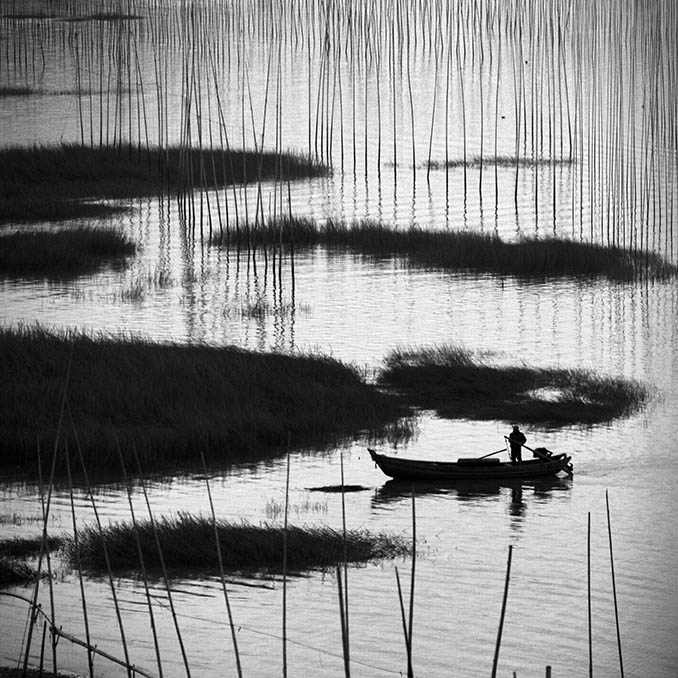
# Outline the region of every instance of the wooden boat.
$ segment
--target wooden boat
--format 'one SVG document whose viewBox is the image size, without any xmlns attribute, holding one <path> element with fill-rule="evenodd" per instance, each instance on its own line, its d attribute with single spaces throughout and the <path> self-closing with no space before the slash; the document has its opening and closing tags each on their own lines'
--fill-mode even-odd
<svg viewBox="0 0 678 678">
<path fill-rule="evenodd" d="M 571 457 L 563 453 L 555 455 L 544 448 L 532 450 L 536 458 L 519 462 L 503 462 L 496 458 L 461 458 L 454 462 L 431 461 L 408 459 L 385 455 L 368 448 L 372 460 L 389 477 L 400 480 L 414 480 L 437 481 L 469 479 L 481 480 L 490 479 L 524 479 L 554 476 L 562 471 L 572 476 L 573 472 Z"/>
</svg>

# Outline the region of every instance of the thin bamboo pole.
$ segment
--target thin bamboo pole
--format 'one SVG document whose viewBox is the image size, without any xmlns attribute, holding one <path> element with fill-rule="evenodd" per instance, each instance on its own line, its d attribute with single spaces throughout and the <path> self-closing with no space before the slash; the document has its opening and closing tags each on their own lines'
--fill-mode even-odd
<svg viewBox="0 0 678 678">
<path fill-rule="evenodd" d="M 286 472 L 285 495 L 284 525 L 283 528 L 283 586 L 282 609 L 282 669 L 283 677 L 286 678 L 288 669 L 287 662 L 287 546 L 288 515 L 289 507 L 289 495 L 290 461 L 289 437 L 288 435 L 288 442 Z"/>
<path fill-rule="evenodd" d="M 229 623 L 236 662 L 236 668 L 239 678 L 242 678 L 242 670 L 236 635 L 236 631 L 234 623 L 227 589 L 219 536 L 216 519 L 216 515 L 210 487 L 208 473 L 204 455 L 201 450 L 201 456 L 211 514 L 215 538 L 215 543 L 218 560 L 220 576 Z"/>
<path fill-rule="evenodd" d="M 113 576 L 113 571 L 111 566 L 109 554 L 98 509 L 96 503 L 90 482 L 84 457 L 75 428 L 75 424 L 69 402 L 66 399 L 66 406 L 74 437 L 75 442 L 88 496 L 90 500 L 95 518 L 97 529 L 100 535 L 102 550 L 106 566 L 108 581 L 111 592 L 123 650 L 128 677 L 132 678 L 133 671 L 129 656 L 127 641 Z"/>
<path fill-rule="evenodd" d="M 505 616 L 510 577 L 512 554 L 512 545 L 509 544 L 505 584 L 499 625 L 495 650 L 492 672 L 492 678 L 496 678 L 500 647 L 502 635 Z"/>
<path fill-rule="evenodd" d="M 613 549 L 609 499 L 608 491 L 606 489 L 606 505 L 609 543 L 611 572 L 613 592 L 615 616 L 616 630 L 618 649 L 620 672 L 621 678 L 623 678 L 624 674 L 620 628 L 616 584 Z"/>
<path fill-rule="evenodd" d="M 344 553 L 344 560 L 343 564 L 344 572 L 344 598 L 342 608 L 342 639 L 344 660 L 345 674 L 347 678 L 350 676 L 350 637 L 349 632 L 350 628 L 349 621 L 348 591 L 347 540 L 345 495 L 344 486 L 345 488 L 344 470 L 343 451 L 340 455 L 341 477 L 341 496 L 342 518 L 342 529 Z M 341 586 L 341 581 L 339 578 L 339 583 Z"/>
<path fill-rule="evenodd" d="M 91 641 L 83 574 L 82 570 L 80 544 L 78 536 L 75 507 L 73 486 L 68 446 L 66 441 L 64 445 L 65 450 L 67 474 L 68 480 L 72 522 L 73 536 L 76 557 L 76 561 L 83 614 L 83 620 L 87 647 L 88 669 L 90 678 L 94 677 L 93 655 L 91 648 Z"/>
<path fill-rule="evenodd" d="M 592 619 L 591 596 L 591 515 L 589 511 L 588 516 L 587 545 L 587 591 L 588 613 L 588 644 L 589 666 L 589 674 L 590 678 L 593 676 L 593 664 L 592 641 Z"/>
<path fill-rule="evenodd" d="M 155 623 L 155 617 L 152 605 L 152 600 L 148 583 L 148 579 L 139 532 L 133 505 L 131 485 L 126 471 L 126 467 L 118 438 L 114 430 L 113 430 L 116 446 L 120 461 L 123 480 L 126 489 L 132 522 L 135 534 L 135 538 L 144 588 L 153 639 L 159 678 L 163 678 L 163 673 L 161 655 L 159 646 L 158 635 Z"/>
<path fill-rule="evenodd" d="M 174 624 L 187 678 L 191 677 L 190 668 L 182 636 L 178 622 L 178 617 L 175 608 L 167 571 L 155 521 L 144 481 L 139 458 L 136 448 L 133 449 L 140 484 L 148 512 L 162 571 L 169 605 Z"/>
</svg>

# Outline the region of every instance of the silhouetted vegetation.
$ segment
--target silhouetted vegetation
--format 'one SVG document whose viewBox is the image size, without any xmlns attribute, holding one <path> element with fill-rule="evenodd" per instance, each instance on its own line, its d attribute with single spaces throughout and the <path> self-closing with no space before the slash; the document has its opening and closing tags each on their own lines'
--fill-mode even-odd
<svg viewBox="0 0 678 678">
<path fill-rule="evenodd" d="M 36 571 L 25 562 L 0 556 L 0 587 L 6 586 L 26 584 L 36 580 Z"/>
<path fill-rule="evenodd" d="M 453 231 L 433 231 L 415 227 L 403 229 L 368 220 L 347 223 L 330 220 L 322 224 L 306 218 L 281 218 L 249 230 L 247 237 L 270 243 L 274 237 L 284 243 L 293 243 L 295 247 L 308 247 L 318 245 L 355 251 L 377 257 L 402 257 L 413 265 L 448 270 L 484 272 L 528 277 L 549 278 L 565 276 L 602 276 L 617 280 L 628 280 L 640 275 L 648 275 L 656 277 L 677 275 L 678 269 L 658 256 L 645 252 L 633 252 L 619 248 L 553 238 L 524 238 L 515 242 L 504 242 L 497 234 Z M 213 237 L 215 244 L 233 244 L 233 235 Z"/>
<path fill-rule="evenodd" d="M 574 162 L 571 158 L 536 157 L 526 156 L 511 156 L 507 155 L 494 157 L 490 156 L 483 157 L 477 156 L 473 156 L 466 159 L 452 159 L 445 161 L 432 160 L 422 163 L 421 167 L 436 170 L 448 168 L 479 168 L 483 167 L 489 169 L 495 166 L 507 168 L 524 167 L 535 167 L 544 165 L 548 166 L 559 165 L 569 165 Z"/>
<path fill-rule="evenodd" d="M 126 145 L 111 147 L 93 147 L 74 144 L 62 144 L 53 146 L 11 147 L 0 149 L 0 223 L 66 219 L 110 214 L 121 209 L 119 205 L 91 201 L 123 199 L 191 190 L 195 188 L 221 187 L 229 184 L 280 178 L 284 180 L 326 174 L 328 168 L 300 154 L 172 147 L 160 149 Z"/>
<path fill-rule="evenodd" d="M 136 252 L 136 245 L 118 229 L 108 227 L 100 228 L 82 226 L 58 231 L 23 231 L 0 236 L 0 275 L 7 274 L 14 276 L 40 276 L 57 277 L 72 276 L 90 272 L 106 264 L 124 264 L 125 259 Z"/>
<path fill-rule="evenodd" d="M 36 91 L 30 87 L 24 86 L 0 86 L 0 97 L 21 97 L 30 96 L 36 93 Z"/>
<path fill-rule="evenodd" d="M 0 678 L 71 678 L 73 677 L 66 674 L 55 674 L 51 671 L 47 669 L 37 669 L 27 668 L 25 672 L 23 666 L 19 667 L 0 667 Z"/>
<path fill-rule="evenodd" d="M 522 366 L 496 366 L 457 347 L 440 347 L 392 351 L 387 358 L 385 367 L 379 377 L 379 383 L 396 389 L 403 394 L 408 403 L 422 408 L 435 410 L 441 417 L 486 420 L 514 421 L 551 427 L 584 424 L 588 425 L 605 422 L 633 413 L 641 407 L 649 395 L 647 389 L 637 382 L 610 377 L 598 376 L 589 371 L 548 368 L 535 369 Z"/>
<path fill-rule="evenodd" d="M 34 538 L 17 538 L 0 540 L 0 553 L 3 557 L 12 558 L 25 558 L 39 555 L 42 544 L 42 537 Z M 47 548 L 51 551 L 55 550 L 61 547 L 63 543 L 61 537 L 47 537 Z"/>
<path fill-rule="evenodd" d="M 401 403 L 365 382 L 355 369 L 329 357 L 286 355 L 198 345 L 161 344 L 127 338 L 116 340 L 77 333 L 56 334 L 37 328 L 16 331 L 0 329 L 0 458 L 5 465 L 16 465 L 22 469 L 36 469 L 38 440 L 44 468 L 49 468 L 65 390 L 69 399 L 62 432 L 68 441 L 75 470 L 81 469 L 75 451 L 81 450 L 89 471 L 120 473 L 117 440 L 130 467 L 135 470 L 133 451 L 137 451 L 144 469 L 175 467 L 177 462 L 198 462 L 201 452 L 214 459 L 226 462 L 279 453 L 290 437 L 294 445 L 311 444 L 325 445 L 369 430 L 378 433 L 406 412 Z M 58 468 L 64 469 L 64 454 L 59 455 Z"/>
<path fill-rule="evenodd" d="M 409 554 L 409 546 L 403 538 L 384 534 L 373 534 L 365 530 L 349 530 L 345 534 L 327 527 L 288 527 L 286 533 L 283 527 L 267 525 L 260 526 L 217 520 L 216 524 L 224 568 L 231 571 L 256 570 L 283 571 L 283 542 L 287 539 L 287 567 L 291 572 L 330 566 L 343 562 L 361 562 Z M 137 539 L 141 546 L 145 568 L 157 571 L 161 566 L 156 543 L 156 535 L 161 548 L 165 566 L 174 570 L 198 570 L 219 571 L 214 524 L 209 518 L 182 513 L 174 517 L 163 517 L 152 522 L 118 523 L 107 526 L 101 531 L 93 526 L 83 529 L 79 535 L 79 549 L 82 566 L 89 571 L 106 572 L 106 563 L 102 544 L 105 539 L 112 569 L 116 571 L 140 570 Z M 72 540 L 65 548 L 75 564 L 75 544 Z"/>
</svg>

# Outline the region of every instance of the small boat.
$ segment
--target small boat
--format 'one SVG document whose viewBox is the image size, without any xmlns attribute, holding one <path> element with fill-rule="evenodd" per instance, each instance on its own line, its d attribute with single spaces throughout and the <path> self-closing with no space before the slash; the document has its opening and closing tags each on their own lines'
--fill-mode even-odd
<svg viewBox="0 0 678 678">
<path fill-rule="evenodd" d="M 384 474 L 397 480 L 414 480 L 437 481 L 471 479 L 477 480 L 502 479 L 518 479 L 541 478 L 556 475 L 562 471 L 572 477 L 573 471 L 571 457 L 563 453 L 554 454 L 544 448 L 531 449 L 536 458 L 520 462 L 503 462 L 496 458 L 461 458 L 454 462 L 417 460 L 385 455 L 368 448 L 371 458 Z"/>
</svg>

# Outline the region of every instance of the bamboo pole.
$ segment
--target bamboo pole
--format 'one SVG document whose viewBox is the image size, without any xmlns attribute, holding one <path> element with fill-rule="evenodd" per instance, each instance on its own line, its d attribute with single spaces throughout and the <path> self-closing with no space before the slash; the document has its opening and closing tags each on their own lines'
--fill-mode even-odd
<svg viewBox="0 0 678 678">
<path fill-rule="evenodd" d="M 216 519 L 216 515 L 209 482 L 209 478 L 206 464 L 203 452 L 201 450 L 201 456 L 212 520 L 215 538 L 215 543 L 218 560 L 220 577 L 229 623 L 236 662 L 236 668 L 239 678 L 242 678 L 242 670 L 234 622 L 227 589 L 219 536 Z"/>
<path fill-rule="evenodd" d="M 144 482 L 138 454 L 135 447 L 133 450 L 140 484 L 149 516 L 149 520 L 153 531 L 156 547 L 161 566 L 167 597 L 171 612 L 187 678 L 191 678 L 190 668 L 181 632 L 178 622 L 178 618 L 175 607 L 163 554 L 156 525 L 146 487 Z"/>
<path fill-rule="evenodd" d="M 344 571 L 344 599 L 342 609 L 342 634 L 345 674 L 347 678 L 350 678 L 350 637 L 349 632 L 350 628 L 349 621 L 348 591 L 347 540 L 345 496 L 344 486 L 345 488 L 344 470 L 343 451 L 340 455 L 341 479 L 341 496 L 342 518 L 342 530 L 344 553 L 344 561 L 343 565 Z"/>
<path fill-rule="evenodd" d="M 507 600 L 510 577 L 512 554 L 512 545 L 509 544 L 505 584 L 500 619 L 494 657 L 491 677 L 495 678 L 497 674 L 497 670 L 500 647 L 502 636 Z"/>
<path fill-rule="evenodd" d="M 83 574 L 81 560 L 80 544 L 78 536 L 72 478 L 68 446 L 67 442 L 64 443 L 71 510 L 73 537 L 75 548 L 76 562 L 83 614 L 83 621 L 85 629 L 85 636 L 87 647 L 88 669 L 90 678 L 94 678 L 93 654 L 91 650 L 91 641 L 86 599 Z"/>
<path fill-rule="evenodd" d="M 289 498 L 290 458 L 290 451 L 289 434 L 288 437 L 288 446 L 286 458 L 285 508 L 284 513 L 283 540 L 283 587 L 282 610 L 282 668 L 283 678 L 287 677 L 288 668 L 287 663 L 287 554 L 287 550 Z"/>
<path fill-rule="evenodd" d="M 590 678 L 593 676 L 593 664 L 592 641 L 592 619 L 591 596 L 591 515 L 589 511 L 588 516 L 587 545 L 587 591 L 588 613 L 588 644 L 589 666 L 589 674 Z"/>
<path fill-rule="evenodd" d="M 615 616 L 616 631 L 620 670 L 620 676 L 623 678 L 624 674 L 620 628 L 616 584 L 613 549 L 609 499 L 608 491 L 606 489 L 606 506 L 609 544 L 611 572 L 613 593 Z"/>
<path fill-rule="evenodd" d="M 108 580 L 119 630 L 126 665 L 129 678 L 132 678 L 132 673 L 126 636 L 114 581 L 112 569 L 108 550 L 101 520 L 92 489 L 89 478 L 84 457 L 75 428 L 75 424 L 70 405 L 67 399 L 66 405 L 70 421 L 74 436 L 76 448 L 81 466 L 88 496 L 90 500 L 95 518 L 97 528 L 101 541 L 102 550 L 106 566 Z"/>
<path fill-rule="evenodd" d="M 154 647 L 159 678 L 163 678 L 163 674 L 162 663 L 154 614 L 152 604 L 152 600 L 148 583 L 147 569 L 146 569 L 136 517 L 132 500 L 132 494 L 131 485 L 126 471 L 126 467 L 117 435 L 113 428 L 113 433 L 120 462 L 122 475 L 126 490 L 130 512 L 135 534 L 135 538 L 144 587 L 144 591 L 148 610 L 152 634 L 154 643 Z"/>
</svg>

